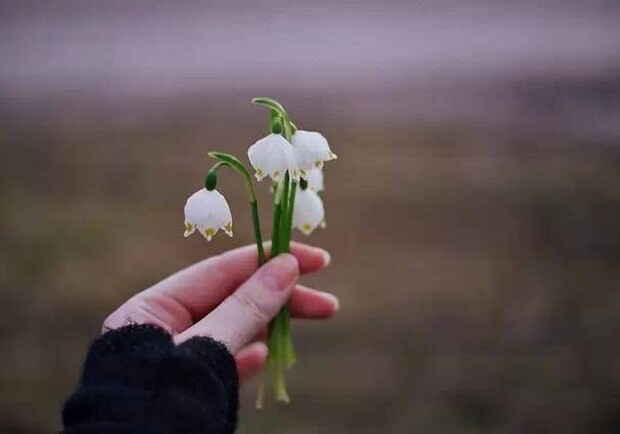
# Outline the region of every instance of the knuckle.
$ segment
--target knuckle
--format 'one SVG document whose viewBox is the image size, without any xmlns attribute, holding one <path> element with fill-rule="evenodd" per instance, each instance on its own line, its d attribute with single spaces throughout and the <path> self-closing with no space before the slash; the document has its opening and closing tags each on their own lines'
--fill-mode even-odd
<svg viewBox="0 0 620 434">
<path fill-rule="evenodd" d="M 149 312 L 136 296 L 128 301 L 105 319 L 102 325 L 102 332 L 106 332 L 115 329 L 132 324 L 140 324 L 153 322 L 153 319 Z"/>
<path fill-rule="evenodd" d="M 236 291 L 232 296 L 232 300 L 240 306 L 244 313 L 251 317 L 256 323 L 261 324 L 269 322 L 269 317 L 264 308 L 257 300 L 250 295 L 242 291 Z"/>
</svg>

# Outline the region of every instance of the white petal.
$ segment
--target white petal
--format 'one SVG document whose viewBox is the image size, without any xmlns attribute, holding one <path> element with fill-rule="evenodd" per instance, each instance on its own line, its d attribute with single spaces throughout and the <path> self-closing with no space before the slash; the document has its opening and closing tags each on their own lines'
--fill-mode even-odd
<svg viewBox="0 0 620 434">
<path fill-rule="evenodd" d="M 323 171 L 320 169 L 316 168 L 311 170 L 307 173 L 306 180 L 308 184 L 308 188 L 315 191 L 315 192 L 319 192 L 324 190 L 324 180 Z"/>
<path fill-rule="evenodd" d="M 232 236 L 232 216 L 226 199 L 216 190 L 208 191 L 204 188 L 195 193 L 188 199 L 184 209 L 185 213 L 186 236 L 188 236 L 197 229 L 209 242 L 213 236 L 221 229 Z"/>
<path fill-rule="evenodd" d="M 196 228 L 196 226 L 192 223 L 188 221 L 185 221 L 185 228 L 184 237 L 186 238 L 188 237 L 195 232 Z"/>
<path fill-rule="evenodd" d="M 325 214 L 322 200 L 316 192 L 308 188 L 304 190 L 298 189 L 295 200 L 295 204 L 293 212 L 293 226 L 303 232 L 304 234 L 309 235 L 317 227 L 323 223 Z"/>
<path fill-rule="evenodd" d="M 233 235 L 232 225 L 232 221 L 229 222 L 229 223 L 222 228 L 226 234 L 230 237 L 234 236 Z"/>
<path fill-rule="evenodd" d="M 335 154 L 331 151 L 328 143 L 324 136 L 317 132 L 298 130 L 293 134 L 291 143 L 294 149 L 301 175 L 304 177 L 314 168 L 322 168 L 323 162 L 332 160 L 337 158 Z"/>
<path fill-rule="evenodd" d="M 248 156 L 250 161 L 256 172 L 256 178 L 260 181 L 264 177 L 268 175 L 275 181 L 279 180 L 287 170 L 295 177 L 298 172 L 297 163 L 294 150 L 291 144 L 280 134 L 271 134 L 255 142 L 248 150 Z"/>
<path fill-rule="evenodd" d="M 208 240 L 206 241 L 211 241 L 212 237 L 217 233 L 219 229 L 218 228 L 214 228 L 210 227 L 209 228 L 205 228 L 202 230 L 201 231 L 202 236 Z"/>
</svg>

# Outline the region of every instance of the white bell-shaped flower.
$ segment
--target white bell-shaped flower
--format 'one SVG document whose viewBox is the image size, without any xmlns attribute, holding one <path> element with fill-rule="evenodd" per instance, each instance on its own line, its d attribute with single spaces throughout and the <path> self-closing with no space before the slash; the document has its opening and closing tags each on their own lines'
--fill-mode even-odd
<svg viewBox="0 0 620 434">
<path fill-rule="evenodd" d="M 317 226 L 325 227 L 325 214 L 323 202 L 317 193 L 309 188 L 303 189 L 299 188 L 297 191 L 294 205 L 293 216 L 293 226 L 298 229 L 306 235 L 310 235 Z"/>
<path fill-rule="evenodd" d="M 299 172 L 294 150 L 291 144 L 280 134 L 271 134 L 255 142 L 248 150 L 248 156 L 251 163 L 256 171 L 255 175 L 258 181 L 262 180 L 265 176 L 270 176 L 276 183 L 284 174 L 288 170 L 293 177 L 297 177 Z"/>
<path fill-rule="evenodd" d="M 322 168 L 324 162 L 338 158 L 331 150 L 328 143 L 324 136 L 317 132 L 298 130 L 293 134 L 291 142 L 294 149 L 301 176 L 306 177 L 310 170 L 314 168 Z"/>
<path fill-rule="evenodd" d="M 318 193 L 324 190 L 324 178 L 322 169 L 315 168 L 307 172 L 306 180 L 308 188 Z"/>
<path fill-rule="evenodd" d="M 184 236 L 187 237 L 197 230 L 209 241 L 221 229 L 230 236 L 232 237 L 232 218 L 230 209 L 225 197 L 216 190 L 209 191 L 203 188 L 192 195 L 187 201 L 184 209 L 185 215 L 185 231 Z"/>
</svg>

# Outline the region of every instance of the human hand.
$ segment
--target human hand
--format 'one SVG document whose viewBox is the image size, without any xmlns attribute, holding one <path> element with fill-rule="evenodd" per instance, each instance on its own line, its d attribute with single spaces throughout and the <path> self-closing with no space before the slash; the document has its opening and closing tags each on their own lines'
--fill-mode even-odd
<svg viewBox="0 0 620 434">
<path fill-rule="evenodd" d="M 204 260 L 174 274 L 148 289 L 133 296 L 104 321 L 104 331 L 121 327 L 130 323 L 158 325 L 172 334 L 177 344 L 196 336 L 208 336 L 225 344 L 236 360 L 240 380 L 245 380 L 259 373 L 266 361 L 267 347 L 261 340 L 266 334 L 267 324 L 288 300 L 293 318 L 325 319 L 332 317 L 338 311 L 338 299 L 332 295 L 296 284 L 299 275 L 318 271 L 329 265 L 329 254 L 321 249 L 297 243 L 291 243 L 291 254 L 281 254 L 258 269 L 256 246 L 247 246 Z"/>
</svg>

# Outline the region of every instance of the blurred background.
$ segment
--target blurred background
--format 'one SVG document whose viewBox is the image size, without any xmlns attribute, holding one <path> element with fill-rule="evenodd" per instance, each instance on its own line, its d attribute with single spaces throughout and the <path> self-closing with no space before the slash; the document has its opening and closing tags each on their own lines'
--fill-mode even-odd
<svg viewBox="0 0 620 434">
<path fill-rule="evenodd" d="M 34 434 L 58 431 L 60 406 L 75 384 L 88 342 L 97 334 L 104 318 L 127 298 L 182 267 L 218 252 L 252 242 L 251 225 L 240 182 L 231 175 L 220 179 L 235 214 L 236 238 L 217 237 L 210 245 L 199 237 L 182 239 L 182 208 L 187 197 L 201 186 L 209 149 L 233 152 L 245 159 L 246 147 L 267 133 L 267 112 L 248 103 L 254 95 L 279 98 L 300 128 L 323 131 L 340 160 L 325 165 L 327 225 L 309 240 L 332 251 L 333 263 L 327 271 L 304 282 L 340 296 L 341 312 L 331 323 L 298 323 L 293 330 L 300 360 L 289 377 L 292 405 L 270 404 L 264 412 L 253 411 L 254 384 L 244 389 L 241 433 L 620 433 L 620 3 L 609 0 L 527 0 L 519 2 L 486 0 L 282 1 L 40 1 L 0 2 L 0 353 L 0 433 Z"/>
</svg>

